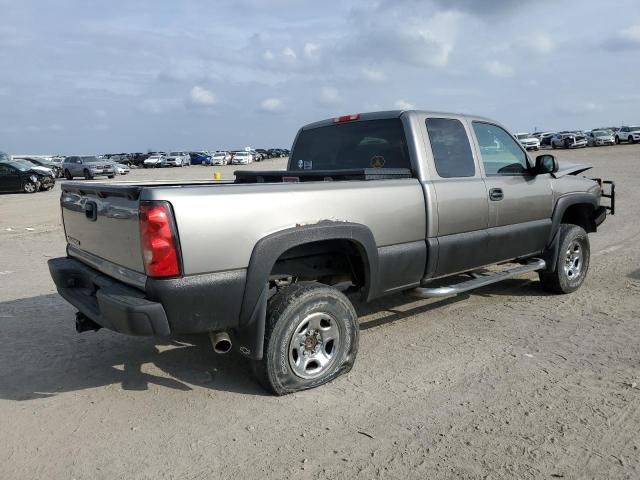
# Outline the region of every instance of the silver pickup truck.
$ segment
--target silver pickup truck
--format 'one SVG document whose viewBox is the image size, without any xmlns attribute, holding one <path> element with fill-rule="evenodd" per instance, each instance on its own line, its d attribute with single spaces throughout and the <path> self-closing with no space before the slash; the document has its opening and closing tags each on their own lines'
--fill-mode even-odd
<svg viewBox="0 0 640 480">
<path fill-rule="evenodd" d="M 236 172 L 235 181 L 215 182 L 127 184 L 63 183 L 61 202 L 68 256 L 49 260 L 50 271 L 59 293 L 79 310 L 75 325 L 79 332 L 104 328 L 127 334 L 164 336 L 200 332 L 210 334 L 216 353 L 234 350 L 250 359 L 260 382 L 277 395 L 321 385 L 350 369 L 357 355 L 359 330 L 356 313 L 349 298 L 358 293 L 364 301 L 399 292 L 422 298 L 453 295 L 527 272 L 538 271 L 542 288 L 557 293 L 573 293 L 584 281 L 590 262 L 588 233 L 593 233 L 615 207 L 614 184 L 577 175 L 590 167 L 574 166 L 561 169 L 553 155 L 540 155 L 533 161 L 511 133 L 494 121 L 474 116 L 416 111 L 389 111 L 344 116 L 307 125 L 298 131 L 286 171 Z M 601 205 L 602 196 L 610 198 L 607 206 Z"/>
</svg>

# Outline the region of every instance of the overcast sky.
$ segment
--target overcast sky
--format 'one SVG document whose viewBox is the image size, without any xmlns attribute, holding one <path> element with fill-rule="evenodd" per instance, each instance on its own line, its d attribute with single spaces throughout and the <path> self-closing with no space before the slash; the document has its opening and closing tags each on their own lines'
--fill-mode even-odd
<svg viewBox="0 0 640 480">
<path fill-rule="evenodd" d="M 640 5 L 637 0 L 597 1 L 444 0 L 322 1 L 282 0 L 240 0 L 225 2 L 201 0 L 56 1 L 0 0 L 0 150 L 12 153 L 102 153 L 126 151 L 260 147 L 289 147 L 299 125 L 327 117 L 360 111 L 413 108 L 473 113 L 494 118 L 514 130 L 581 128 L 640 122 Z"/>
</svg>

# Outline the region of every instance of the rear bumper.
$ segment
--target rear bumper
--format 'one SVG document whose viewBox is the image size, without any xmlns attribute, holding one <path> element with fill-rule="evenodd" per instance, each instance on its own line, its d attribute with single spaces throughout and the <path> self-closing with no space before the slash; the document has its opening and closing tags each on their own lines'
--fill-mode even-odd
<svg viewBox="0 0 640 480">
<path fill-rule="evenodd" d="M 60 295 L 85 315 L 102 327 L 122 333 L 133 335 L 164 336 L 171 334 L 167 317 L 163 306 L 159 303 L 147 300 L 142 292 L 110 278 L 85 265 L 77 260 L 69 258 L 55 258 L 48 261 L 50 273 Z"/>
<path fill-rule="evenodd" d="M 150 336 L 166 336 L 172 334 L 199 333 L 235 329 L 238 325 L 244 291 L 246 275 L 245 270 L 212 273 L 165 280 L 147 278 L 144 291 L 132 287 L 100 272 L 73 258 L 55 258 L 48 261 L 50 273 L 60 295 L 82 313 L 102 327 L 124 334 Z"/>
</svg>

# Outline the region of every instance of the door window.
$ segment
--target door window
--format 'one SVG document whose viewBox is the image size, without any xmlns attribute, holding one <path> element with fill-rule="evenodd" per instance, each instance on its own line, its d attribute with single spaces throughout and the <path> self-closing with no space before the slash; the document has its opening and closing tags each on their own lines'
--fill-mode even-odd
<svg viewBox="0 0 640 480">
<path fill-rule="evenodd" d="M 529 167 L 526 154 L 515 139 L 505 130 L 495 125 L 482 122 L 473 122 L 473 127 L 480 149 L 481 156 L 485 171 L 486 176 L 505 175 L 523 175 L 527 173 Z"/>
<path fill-rule="evenodd" d="M 475 165 L 468 137 L 463 125 L 459 120 L 443 118 L 428 118 L 426 121 L 426 126 L 432 150 L 436 170 L 439 176 L 443 178 L 462 177 L 473 177 L 475 174 Z"/>
<path fill-rule="evenodd" d="M 0 175 L 6 176 L 7 175 L 15 174 L 15 170 L 11 167 L 6 165 L 0 165 Z"/>
</svg>

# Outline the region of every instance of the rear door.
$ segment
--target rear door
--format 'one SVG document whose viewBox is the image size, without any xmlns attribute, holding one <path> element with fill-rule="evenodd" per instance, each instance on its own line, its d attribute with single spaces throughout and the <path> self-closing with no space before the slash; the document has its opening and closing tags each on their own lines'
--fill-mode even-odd
<svg viewBox="0 0 640 480">
<path fill-rule="evenodd" d="M 442 116 L 426 117 L 423 124 L 428 151 L 433 157 L 427 162 L 430 182 L 435 192 L 437 208 L 437 249 L 430 250 L 430 255 L 437 251 L 437 260 L 434 272 L 428 272 L 432 278 L 470 270 L 487 264 L 488 232 L 488 215 L 487 192 L 477 160 L 474 156 L 469 136 L 468 127 L 461 118 Z"/>
<path fill-rule="evenodd" d="M 489 245 L 488 252 L 493 262 L 508 260 L 541 252 L 546 246 L 550 232 L 553 203 L 550 174 L 532 175 L 527 154 L 511 134 L 498 125 L 483 121 L 473 121 L 472 126 L 475 136 L 476 148 L 480 159 L 488 194 L 489 224 Z"/>
<path fill-rule="evenodd" d="M 0 191 L 7 192 L 13 192 L 17 191 L 21 189 L 21 182 L 19 173 L 16 169 L 9 165 L 0 163 Z"/>
</svg>

